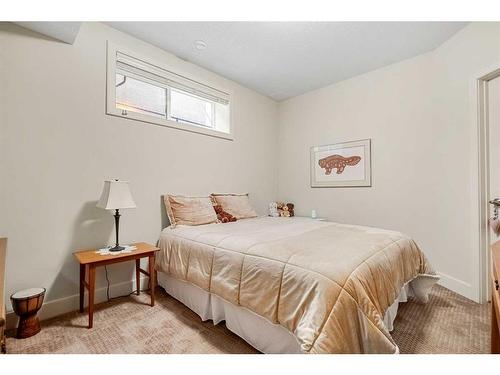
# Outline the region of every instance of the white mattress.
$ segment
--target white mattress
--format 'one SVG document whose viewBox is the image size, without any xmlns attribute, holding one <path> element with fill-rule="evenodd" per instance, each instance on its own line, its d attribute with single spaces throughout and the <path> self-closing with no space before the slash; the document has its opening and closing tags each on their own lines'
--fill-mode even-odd
<svg viewBox="0 0 500 375">
<path fill-rule="evenodd" d="M 170 295 L 181 302 L 199 315 L 203 321 L 212 320 L 214 325 L 225 320 L 226 327 L 258 350 L 264 353 L 301 353 L 300 346 L 295 336 L 281 325 L 275 324 L 247 309 L 233 304 L 188 282 L 174 278 L 166 273 L 158 272 L 158 282 L 166 291 Z M 387 310 L 384 316 L 384 323 L 389 331 L 393 331 L 393 324 L 397 314 L 399 302 L 406 302 L 408 297 L 412 294 L 411 286 L 408 282 L 402 289 L 397 299 Z"/>
</svg>

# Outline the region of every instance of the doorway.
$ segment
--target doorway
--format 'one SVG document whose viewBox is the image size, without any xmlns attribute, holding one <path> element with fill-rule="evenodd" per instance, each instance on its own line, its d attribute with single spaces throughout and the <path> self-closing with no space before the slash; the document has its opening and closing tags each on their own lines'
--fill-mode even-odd
<svg viewBox="0 0 500 375">
<path fill-rule="evenodd" d="M 490 270 L 491 264 L 491 255 L 490 246 L 500 239 L 491 229 L 488 224 L 488 219 L 494 215 L 495 206 L 489 202 L 496 199 L 500 202 L 500 68 L 483 76 L 477 80 L 478 98 L 478 126 L 479 148 L 479 260 L 479 288 L 478 302 L 485 302 L 490 300 L 491 292 Z M 500 203 L 497 207 L 500 213 Z"/>
<path fill-rule="evenodd" d="M 490 200 L 489 213 L 489 217 L 498 217 L 500 209 L 500 77 L 496 77 L 488 81 L 488 90 L 487 94 L 488 108 L 488 145 L 489 153 L 488 157 L 489 161 L 489 196 Z M 494 243 L 500 239 L 498 234 L 489 227 L 489 247 Z M 490 288 L 492 283 L 487 280 L 486 287 L 486 291 L 487 295 L 491 294 Z M 488 271 L 491 269 L 491 255 L 488 253 L 487 261 Z M 498 206 L 496 203 L 492 204 L 491 202 L 498 202 Z"/>
</svg>

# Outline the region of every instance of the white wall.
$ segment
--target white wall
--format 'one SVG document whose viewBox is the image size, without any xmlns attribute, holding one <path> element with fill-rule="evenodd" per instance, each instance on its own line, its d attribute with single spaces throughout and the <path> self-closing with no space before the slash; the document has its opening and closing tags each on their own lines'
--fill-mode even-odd
<svg viewBox="0 0 500 375">
<path fill-rule="evenodd" d="M 95 247 L 113 242 L 114 224 L 111 213 L 95 208 L 105 179 L 118 177 L 129 181 L 138 209 L 124 211 L 121 221 L 121 243 L 136 241 L 156 242 L 165 223 L 161 195 L 165 193 L 207 194 L 213 191 L 249 192 L 254 206 L 261 213 L 265 212 L 269 201 L 276 199 L 277 180 L 275 159 L 277 142 L 277 104 L 270 99 L 140 41 L 99 23 L 84 23 L 73 46 L 55 41 L 8 23 L 0 23 L 0 103 L 6 111 L 0 111 L 0 173 L 1 179 L 0 234 L 9 238 L 8 246 L 6 295 L 25 287 L 42 286 L 47 288 L 46 302 L 63 298 L 65 309 L 75 309 L 78 290 L 78 266 L 71 253 L 78 249 Z M 233 103 L 235 140 L 231 141 L 105 115 L 106 39 L 156 60 L 164 61 L 177 67 L 179 72 L 202 78 L 233 91 Z M 111 283 L 126 286 L 114 292 L 132 288 L 127 282 L 133 278 L 132 265 L 110 266 Z M 98 286 L 104 286 L 103 270 L 98 270 Z"/>
<path fill-rule="evenodd" d="M 426 253 L 434 266 L 443 275 L 442 284 L 472 299 L 479 299 L 479 253 L 477 235 L 477 128 L 475 114 L 475 79 L 489 71 L 500 67 L 500 23 L 472 23 L 432 52 L 287 100 L 279 104 L 279 119 L 278 194 L 281 199 L 295 202 L 297 213 L 307 215 L 315 208 L 320 215 L 337 221 L 399 230 L 412 236 Z M 364 138 L 372 138 L 372 188 L 311 188 L 309 180 L 309 148 L 314 145 L 320 145 Z"/>
</svg>

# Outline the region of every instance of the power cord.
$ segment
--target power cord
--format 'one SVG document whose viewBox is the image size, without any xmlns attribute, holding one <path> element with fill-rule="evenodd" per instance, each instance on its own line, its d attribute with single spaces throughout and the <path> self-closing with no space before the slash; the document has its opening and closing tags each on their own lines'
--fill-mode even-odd
<svg viewBox="0 0 500 375">
<path fill-rule="evenodd" d="M 107 301 L 110 302 L 110 301 L 130 296 L 137 293 L 139 286 L 136 286 L 136 289 L 128 294 L 120 295 L 121 296 L 110 297 L 110 283 L 108 275 L 107 265 L 104 266 L 105 272 L 105 276 L 107 284 L 106 294 L 107 296 Z M 149 285 L 147 289 L 140 290 L 140 292 L 144 292 L 148 290 L 149 290 Z"/>
</svg>

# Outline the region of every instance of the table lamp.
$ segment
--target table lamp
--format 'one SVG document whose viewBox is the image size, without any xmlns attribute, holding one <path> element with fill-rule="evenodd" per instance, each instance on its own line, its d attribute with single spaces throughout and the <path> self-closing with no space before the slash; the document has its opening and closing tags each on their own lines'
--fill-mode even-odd
<svg viewBox="0 0 500 375">
<path fill-rule="evenodd" d="M 99 202 L 97 203 L 97 207 L 109 210 L 115 210 L 115 212 L 116 242 L 115 247 L 108 249 L 113 252 L 125 250 L 125 248 L 119 245 L 119 220 L 120 216 L 119 209 L 135 208 L 136 206 L 130 191 L 128 181 L 123 181 L 117 179 L 105 181 L 102 193 Z"/>
</svg>

